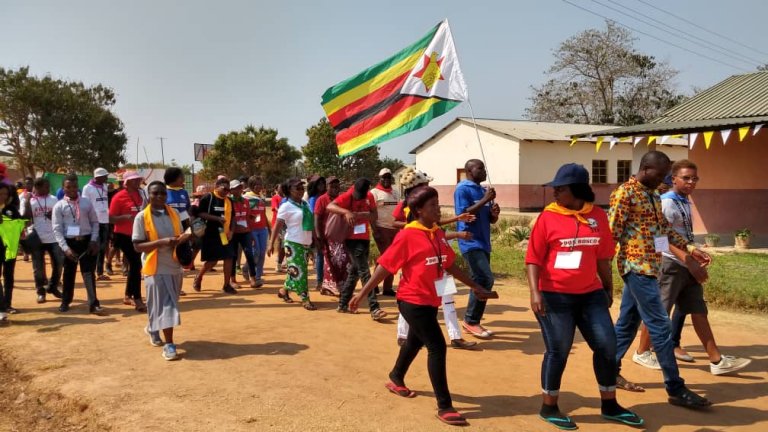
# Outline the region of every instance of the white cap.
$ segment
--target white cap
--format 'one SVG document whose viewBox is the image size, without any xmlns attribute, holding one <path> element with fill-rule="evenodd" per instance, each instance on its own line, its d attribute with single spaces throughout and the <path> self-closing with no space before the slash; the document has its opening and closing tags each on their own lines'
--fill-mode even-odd
<svg viewBox="0 0 768 432">
<path fill-rule="evenodd" d="M 384 176 L 386 174 L 392 174 L 390 169 L 388 168 L 383 168 L 379 171 L 378 176 L 380 177 Z"/>
<path fill-rule="evenodd" d="M 100 167 L 94 170 L 93 175 L 94 178 L 98 177 L 102 177 L 110 175 L 109 174 L 109 172 L 105 169 Z"/>
<path fill-rule="evenodd" d="M 235 179 L 233 180 L 231 180 L 229 184 L 230 189 L 234 189 L 243 185 L 241 183 L 239 180 Z"/>
</svg>

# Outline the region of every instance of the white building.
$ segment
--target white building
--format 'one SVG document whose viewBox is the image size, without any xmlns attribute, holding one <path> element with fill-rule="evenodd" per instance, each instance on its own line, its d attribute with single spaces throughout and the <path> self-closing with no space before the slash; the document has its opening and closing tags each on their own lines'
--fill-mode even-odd
<svg viewBox="0 0 768 432">
<path fill-rule="evenodd" d="M 648 150 L 645 145 L 634 146 L 629 142 L 619 142 L 611 150 L 609 142 L 603 142 L 600 150 L 596 153 L 596 139 L 581 138 L 571 147 L 571 135 L 611 127 L 607 126 L 510 120 L 477 119 L 477 133 L 470 118 L 458 118 L 452 122 L 410 152 L 415 155 L 417 167 L 435 179 L 431 184 L 440 192 L 441 205 L 453 205 L 453 188 L 464 176 L 464 163 L 470 159 L 483 159 L 478 142 L 478 132 L 483 148 L 490 181 L 497 191 L 497 202 L 505 209 L 528 211 L 539 210 L 552 201 L 551 189 L 542 185 L 551 181 L 560 165 L 572 162 L 584 165 L 590 172 L 590 180 L 597 197 L 596 204 L 607 205 L 610 193 L 617 185 L 627 180 L 637 169 L 637 160 Z M 684 140 L 676 139 L 656 148 L 670 155 L 671 160 L 686 158 L 688 150 Z"/>
</svg>

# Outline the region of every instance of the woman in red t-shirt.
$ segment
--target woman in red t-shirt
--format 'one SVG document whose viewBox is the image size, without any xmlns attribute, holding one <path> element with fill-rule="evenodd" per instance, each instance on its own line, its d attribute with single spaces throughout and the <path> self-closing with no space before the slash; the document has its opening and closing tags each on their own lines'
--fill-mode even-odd
<svg viewBox="0 0 768 432">
<path fill-rule="evenodd" d="M 605 212 L 593 204 L 595 197 L 589 185 L 589 174 L 583 166 L 571 163 L 562 166 L 553 181 L 548 184 L 554 188 L 555 202 L 547 206 L 538 218 L 531 232 L 525 261 L 527 269 L 532 309 L 540 326 L 546 349 L 542 363 L 541 384 L 543 401 L 540 413 L 541 418 L 561 429 L 572 430 L 578 428 L 571 418 L 560 412 L 557 404 L 561 381 L 577 326 L 593 352 L 593 364 L 601 397 L 601 413 L 604 418 L 634 426 L 643 425 L 643 419 L 617 404 L 615 391 L 617 379 L 616 346 L 615 332 L 609 310 L 613 297 L 611 261 L 615 252 L 615 246 Z"/>
<path fill-rule="evenodd" d="M 408 199 L 408 206 L 415 219 L 398 234 L 392 244 L 381 256 L 373 275 L 363 288 L 350 302 L 350 311 L 356 311 L 362 299 L 378 284 L 388 276 L 402 269 L 402 275 L 397 293 L 399 311 L 406 319 L 410 327 L 405 343 L 401 346 L 399 355 L 394 367 L 389 374 L 390 381 L 385 385 L 391 392 L 403 397 L 412 397 L 416 394 L 405 386 L 405 375 L 422 346 L 426 345 L 428 352 L 428 372 L 438 404 L 438 419 L 450 425 L 466 425 L 468 421 L 453 408 L 446 375 L 446 344 L 436 316 L 443 296 L 456 291 L 450 274 L 472 289 L 480 299 L 486 299 L 491 295 L 454 265 L 455 255 L 438 224 L 441 215 L 437 190 L 428 186 L 412 192 Z"/>
<path fill-rule="evenodd" d="M 137 172 L 126 172 L 123 176 L 125 188 L 118 192 L 110 201 L 109 212 L 110 223 L 114 224 L 114 233 L 113 242 L 115 247 L 121 250 L 128 264 L 128 271 L 125 289 L 124 305 L 133 305 L 138 312 L 146 312 L 146 306 L 142 300 L 141 289 L 141 272 L 142 268 L 141 255 L 135 250 L 132 240 L 133 223 L 136 215 L 146 207 L 148 200 L 146 193 L 139 188 L 143 179 Z"/>
</svg>

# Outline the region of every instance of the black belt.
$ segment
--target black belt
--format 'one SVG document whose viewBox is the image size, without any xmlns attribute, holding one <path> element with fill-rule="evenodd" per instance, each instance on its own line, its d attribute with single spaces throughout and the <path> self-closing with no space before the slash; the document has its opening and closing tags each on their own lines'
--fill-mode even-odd
<svg viewBox="0 0 768 432">
<path fill-rule="evenodd" d="M 68 237 L 67 236 L 66 240 L 79 241 L 81 241 L 86 240 L 90 238 L 90 235 L 86 236 Z"/>
</svg>

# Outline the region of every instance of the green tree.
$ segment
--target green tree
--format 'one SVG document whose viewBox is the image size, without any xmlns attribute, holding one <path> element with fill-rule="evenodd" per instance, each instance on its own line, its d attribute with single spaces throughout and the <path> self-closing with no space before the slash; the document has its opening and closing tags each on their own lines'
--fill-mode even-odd
<svg viewBox="0 0 768 432">
<path fill-rule="evenodd" d="M 531 107 L 526 110 L 526 116 L 532 120 L 591 124 L 632 125 L 649 121 L 685 99 L 684 95 L 677 92 L 673 81 L 678 72 L 664 62 L 657 61 L 654 57 L 636 51 L 633 45 L 634 39 L 629 31 L 608 20 L 605 30 L 589 29 L 567 39 L 554 51 L 555 62 L 545 74 L 550 78 L 540 87 L 532 87 Z"/>
<path fill-rule="evenodd" d="M 336 143 L 334 129 L 325 117 L 316 124 L 307 129 L 306 134 L 309 142 L 301 148 L 304 155 L 304 169 L 308 174 L 318 173 L 326 176 L 333 175 L 349 182 L 361 177 L 366 177 L 374 180 L 381 168 L 388 167 L 393 171 L 405 164 L 398 159 L 380 158 L 379 148 L 374 146 L 349 156 L 339 157 Z"/>
<path fill-rule="evenodd" d="M 199 173 L 203 178 L 211 180 L 222 174 L 232 178 L 242 175 L 260 175 L 268 185 L 283 181 L 289 177 L 295 175 L 295 164 L 302 154 L 296 149 L 289 145 L 287 138 L 278 138 L 278 130 L 262 126 L 258 128 L 252 125 L 248 125 L 242 130 L 219 135 L 211 150 L 203 161 L 203 170 Z"/>
<path fill-rule="evenodd" d="M 0 68 L 0 141 L 5 143 L 14 157 L 20 170 L 27 175 L 34 175 L 37 171 L 62 172 L 68 171 L 89 172 L 99 165 L 113 171 L 125 162 L 124 152 L 127 141 L 121 120 L 110 110 L 116 102 L 114 90 L 101 85 L 86 87 L 83 83 L 64 81 L 47 76 L 42 78 L 31 76 L 27 67 L 15 71 Z"/>
</svg>

